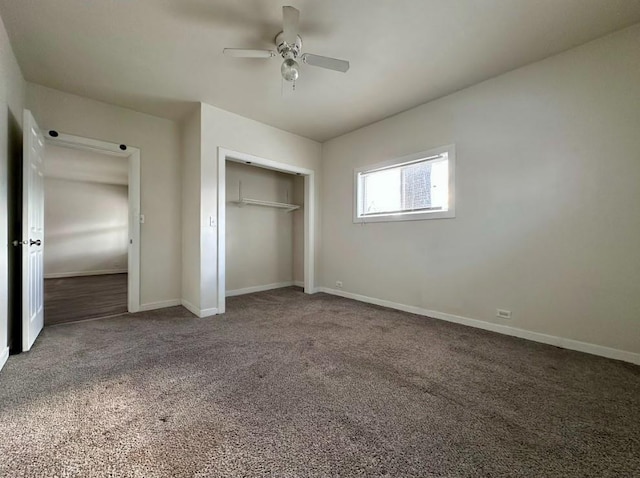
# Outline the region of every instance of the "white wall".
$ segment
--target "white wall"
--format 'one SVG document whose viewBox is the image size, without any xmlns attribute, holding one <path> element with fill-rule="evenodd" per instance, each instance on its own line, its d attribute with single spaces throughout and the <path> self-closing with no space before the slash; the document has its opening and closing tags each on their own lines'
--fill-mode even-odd
<svg viewBox="0 0 640 478">
<path fill-rule="evenodd" d="M 206 104 L 201 104 L 201 145 L 199 178 L 195 174 L 183 183 L 188 195 L 194 196 L 194 191 L 200 191 L 200 212 L 199 225 L 183 221 L 184 237 L 191 237 L 196 244 L 196 237 L 200 238 L 199 251 L 199 260 L 195 261 L 199 266 L 200 271 L 192 264 L 182 273 L 193 278 L 200 274 L 200 283 L 199 304 L 192 304 L 204 314 L 214 313 L 217 306 L 217 231 L 215 227 L 209 227 L 209 217 L 217 218 L 217 152 L 219 147 L 313 170 L 316 175 L 316 198 L 319 198 L 321 147 L 319 143 L 237 115 Z M 319 207 L 316 222 L 316 251 L 317 261 L 320 247 L 319 224 Z M 194 298 L 199 294 L 195 291 L 186 290 L 186 294 Z M 196 279 L 188 279 L 194 288 Z M 194 197 L 192 202 L 196 205 L 197 201 Z"/>
<path fill-rule="evenodd" d="M 88 151 L 49 145 L 45 146 L 45 221 L 44 264 L 45 278 L 124 272 L 128 266 L 128 158 Z"/>
<path fill-rule="evenodd" d="M 27 90 L 27 102 L 41 128 L 45 130 L 55 129 L 64 133 L 111 142 L 128 144 L 141 150 L 141 211 L 145 216 L 145 223 L 141 225 L 141 307 L 159 305 L 168 301 L 180 300 L 181 294 L 181 210 L 180 127 L 175 122 L 54 90 L 37 85 L 29 84 Z"/>
<path fill-rule="evenodd" d="M 2 21 L 0 18 L 0 368 L 4 365 L 8 352 L 8 293 L 9 288 L 8 275 L 8 254 L 11 240 L 8 236 L 8 218 L 9 214 L 8 189 L 8 181 L 10 157 L 20 150 L 22 117 L 25 93 L 25 83 L 10 44 Z"/>
<path fill-rule="evenodd" d="M 235 202 L 239 197 L 239 184 L 242 184 L 242 196 L 247 198 L 286 203 L 293 203 L 295 176 L 279 172 L 239 163 L 227 162 L 226 171 L 226 291 L 232 291 L 254 287 L 293 282 L 293 213 L 281 209 L 249 205 L 240 207 Z"/>
<path fill-rule="evenodd" d="M 303 176 L 295 176 L 293 187 L 293 204 L 303 206 L 291 213 L 293 221 L 293 281 L 299 285 L 304 282 L 304 225 L 305 189 Z"/>
<path fill-rule="evenodd" d="M 199 308 L 200 300 L 200 236 L 199 232 L 201 203 L 200 194 L 201 140 L 201 109 L 199 103 L 196 109 L 185 119 L 182 125 L 182 176 L 181 180 L 182 208 L 181 226 L 182 246 L 182 268 L 181 272 L 182 280 L 181 289 L 182 293 L 181 298 L 184 304 L 192 310 Z"/>
<path fill-rule="evenodd" d="M 323 286 L 334 288 L 337 280 L 343 281 L 345 291 L 379 299 L 636 353 L 640 352 L 640 46 L 640 24 L 636 26 L 493 79 L 335 139 L 323 144 L 323 244 L 321 274 Z M 451 219 L 365 224 L 352 224 L 353 168 L 452 143 L 457 145 L 457 218 Z M 496 307 L 512 310 L 513 320 L 496 319 Z"/>
</svg>

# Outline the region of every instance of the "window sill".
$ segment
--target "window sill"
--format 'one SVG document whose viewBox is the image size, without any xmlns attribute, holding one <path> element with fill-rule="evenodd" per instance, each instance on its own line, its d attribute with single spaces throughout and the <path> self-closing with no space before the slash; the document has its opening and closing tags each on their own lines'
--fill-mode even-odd
<svg viewBox="0 0 640 478">
<path fill-rule="evenodd" d="M 358 217 L 353 218 L 354 223 L 392 222 L 440 219 L 448 219 L 455 218 L 455 211 L 451 209 L 446 211 L 414 213 L 403 213 L 383 215 Z"/>
</svg>

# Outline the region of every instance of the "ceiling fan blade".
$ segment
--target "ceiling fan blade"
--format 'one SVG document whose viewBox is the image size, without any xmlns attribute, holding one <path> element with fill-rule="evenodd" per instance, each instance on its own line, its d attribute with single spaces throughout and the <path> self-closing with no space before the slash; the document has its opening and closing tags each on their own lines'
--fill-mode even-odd
<svg viewBox="0 0 640 478">
<path fill-rule="evenodd" d="M 291 6 L 283 6 L 283 37 L 284 41 L 291 45 L 295 44 L 298 35 L 299 27 L 298 29 L 299 21 L 299 11 L 295 8 Z"/>
<path fill-rule="evenodd" d="M 306 53 L 301 56 L 303 62 L 310 65 L 341 72 L 345 72 L 349 70 L 350 65 L 348 61 L 317 55 Z"/>
<path fill-rule="evenodd" d="M 270 58 L 276 56 L 276 52 L 268 50 L 247 49 L 231 48 L 226 48 L 223 50 L 223 54 L 233 57 L 248 58 Z"/>
</svg>

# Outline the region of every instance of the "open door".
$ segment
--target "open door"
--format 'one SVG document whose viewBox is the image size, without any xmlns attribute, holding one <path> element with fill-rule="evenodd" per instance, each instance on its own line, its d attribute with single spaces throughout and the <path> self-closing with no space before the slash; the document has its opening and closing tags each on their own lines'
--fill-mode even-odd
<svg viewBox="0 0 640 478">
<path fill-rule="evenodd" d="M 22 345 L 23 351 L 29 351 L 43 327 L 44 321 L 44 270 L 43 257 L 44 221 L 44 138 L 33 117 L 29 110 L 24 110 L 23 123 L 23 191 L 22 234 Z"/>
</svg>

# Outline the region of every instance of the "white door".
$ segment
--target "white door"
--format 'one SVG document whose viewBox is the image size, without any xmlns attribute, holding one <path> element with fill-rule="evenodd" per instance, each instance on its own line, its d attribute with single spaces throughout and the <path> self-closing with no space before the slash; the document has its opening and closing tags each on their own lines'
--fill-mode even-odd
<svg viewBox="0 0 640 478">
<path fill-rule="evenodd" d="M 29 110 L 24 110 L 23 127 L 23 181 L 22 244 L 22 323 L 23 351 L 29 351 L 43 327 L 44 321 L 44 307 L 43 247 L 44 235 L 44 163 L 44 138 Z"/>
</svg>

